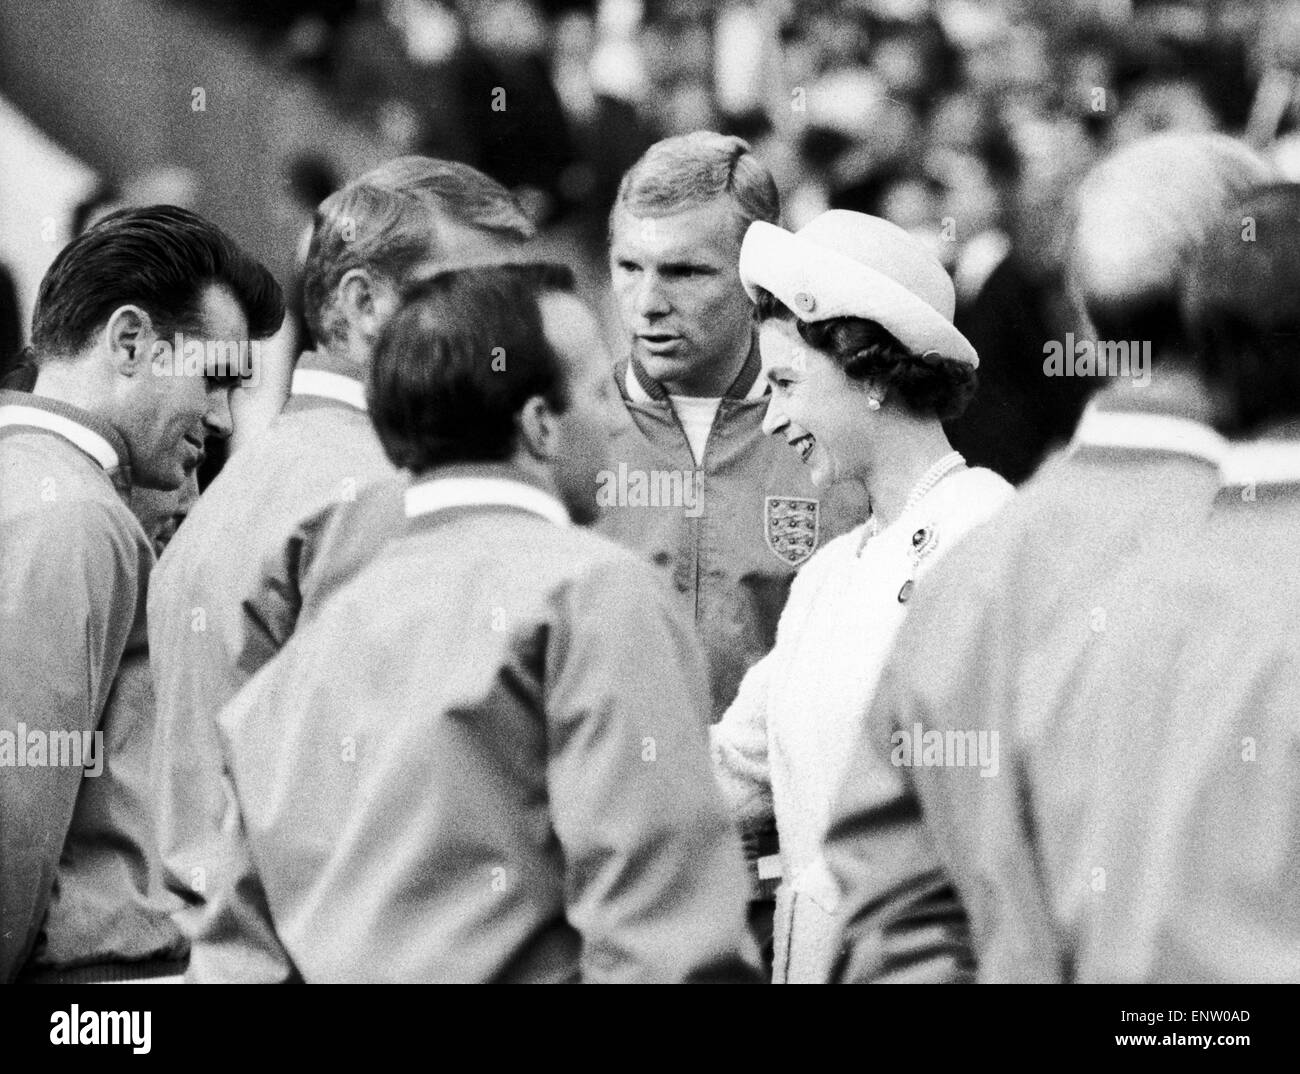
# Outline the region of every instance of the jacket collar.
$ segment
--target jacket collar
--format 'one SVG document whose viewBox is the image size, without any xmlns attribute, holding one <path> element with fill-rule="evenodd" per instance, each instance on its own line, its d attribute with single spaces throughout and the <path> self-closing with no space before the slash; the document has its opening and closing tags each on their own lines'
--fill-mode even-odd
<svg viewBox="0 0 1300 1074">
<path fill-rule="evenodd" d="M 509 507 L 534 513 L 558 526 L 570 526 L 569 513 L 555 496 L 509 466 L 454 466 L 437 469 L 414 482 L 404 493 L 405 513 L 408 518 L 415 518 L 443 510 L 468 507 Z"/>
<path fill-rule="evenodd" d="M 645 403 L 651 401 L 667 403 L 669 399 L 667 390 L 658 382 L 651 378 L 639 361 L 633 356 L 625 364 L 618 379 L 629 401 Z M 761 376 L 761 360 L 755 333 L 752 339 L 750 350 L 735 379 L 724 394 L 724 398 L 747 400 L 761 399 L 766 392 L 767 386 Z"/>
<path fill-rule="evenodd" d="M 1300 441 L 1279 439 L 1271 440 L 1266 439 L 1247 442 L 1231 446 L 1226 455 L 1223 465 L 1224 484 L 1232 486 L 1259 485 L 1285 485 L 1300 484 Z"/>
<path fill-rule="evenodd" d="M 72 444 L 96 463 L 119 490 L 130 487 L 130 456 L 125 440 L 109 422 L 74 405 L 48 397 L 13 391 L 0 391 L 0 427 L 16 426 L 40 429 L 58 435 Z"/>
<path fill-rule="evenodd" d="M 1228 449 L 1226 440 L 1202 421 L 1172 412 L 1145 411 L 1138 409 L 1108 409 L 1093 401 L 1085 409 L 1076 429 L 1071 446 L 1072 451 L 1087 448 L 1117 449 L 1141 453 L 1178 454 L 1202 460 L 1216 467 L 1221 466 Z"/>
<path fill-rule="evenodd" d="M 368 409 L 365 394 L 365 387 L 357 376 L 355 368 L 331 358 L 325 352 L 309 351 L 302 354 L 292 376 L 290 394 L 292 399 L 322 401 L 346 406 L 364 413 Z"/>
</svg>

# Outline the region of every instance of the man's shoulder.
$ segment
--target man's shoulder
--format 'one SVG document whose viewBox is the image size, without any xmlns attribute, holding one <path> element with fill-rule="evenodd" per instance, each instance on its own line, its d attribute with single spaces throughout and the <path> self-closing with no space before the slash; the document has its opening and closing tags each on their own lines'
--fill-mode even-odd
<svg viewBox="0 0 1300 1074">
<path fill-rule="evenodd" d="M 399 477 L 371 484 L 354 503 L 340 504 L 321 512 L 313 519 L 317 535 L 311 539 L 316 571 L 336 570 L 335 559 L 366 556 L 350 573 L 347 588 L 363 593 L 372 580 L 412 569 L 413 556 L 430 555 L 430 570 L 475 569 L 486 558 L 502 576 L 516 577 L 521 591 L 549 592 L 575 584 L 596 581 L 624 591 L 645 584 L 657 589 L 663 585 L 653 567 L 633 551 L 590 528 L 577 525 L 558 525 L 526 511 L 471 511 L 429 529 L 424 522 L 407 518 L 403 500 L 408 484 Z"/>
<path fill-rule="evenodd" d="M 1270 587 L 1257 561 L 1247 561 L 1206 533 L 1162 532 L 1135 551 L 1118 571 L 1090 595 L 1089 628 L 1079 643 L 1077 662 L 1088 675 L 1069 708 L 1084 711 L 1100 697 L 1141 697 L 1153 690 L 1169 690 L 1173 679 L 1182 686 L 1207 673 L 1215 682 L 1224 676 L 1223 653 L 1232 652 L 1234 666 L 1241 667 L 1246 654 L 1270 651 L 1276 639 L 1294 637 L 1286 622 L 1295 622 L 1296 586 Z M 1194 687 L 1189 693 L 1202 699 L 1206 690 Z"/>
<path fill-rule="evenodd" d="M 515 577 L 520 592 L 531 593 L 539 608 L 568 609 L 581 616 L 583 608 L 601 608 L 600 615 L 626 608 L 629 620 L 671 605 L 671 595 L 660 571 L 636 552 L 585 526 L 556 526 L 541 519 L 520 514 L 516 520 L 493 522 L 493 533 L 502 543 L 491 551 L 503 574 Z M 482 549 L 466 549 L 469 556 L 481 554 Z"/>
<path fill-rule="evenodd" d="M 386 457 L 366 415 L 341 407 L 322 407 L 282 413 L 258 436 L 232 455 L 205 495 L 213 494 L 210 503 L 240 501 L 268 490 L 332 488 L 347 496 L 349 477 L 353 493 L 361 484 L 396 472 Z"/>
<path fill-rule="evenodd" d="M 327 404 L 303 406 L 285 409 L 273 419 L 261 435 L 274 442 L 290 445 L 305 442 L 309 444 L 314 439 L 328 440 L 338 436 L 370 439 L 378 446 L 378 440 L 368 413 L 350 406 Z"/>
<path fill-rule="evenodd" d="M 30 504 L 51 505 L 82 501 L 90 501 L 119 505 L 130 515 L 108 476 L 99 465 L 62 437 L 46 431 L 10 428 L 0 438 L 0 488 L 4 493 L 0 509 Z"/>
<path fill-rule="evenodd" d="M 292 559 L 304 614 L 308 614 L 373 560 L 382 548 L 405 532 L 408 521 L 404 509 L 404 495 L 410 483 L 407 473 L 395 471 L 365 485 L 350 498 L 330 501 L 314 513 L 305 517 L 289 539 L 292 546 L 285 550 Z"/>
<path fill-rule="evenodd" d="M 1279 616 L 1300 588 L 1300 579 L 1265 556 L 1243 555 L 1242 549 L 1254 543 L 1254 520 L 1247 504 L 1235 511 L 1213 510 L 1203 528 L 1193 531 L 1163 530 L 1147 536 L 1108 583 L 1098 601 L 1117 606 L 1140 604 L 1151 612 L 1153 620 L 1163 620 L 1172 614 L 1181 619 L 1210 622 L 1235 615 L 1245 624 L 1263 623 L 1266 631 L 1273 633 L 1283 630 Z M 1276 611 L 1265 610 L 1276 604 Z"/>
<path fill-rule="evenodd" d="M 1122 467 L 1061 454 L 1029 479 L 998 511 L 967 534 L 959 551 L 968 559 L 978 557 L 990 565 L 1002 564 L 1008 572 L 1018 567 L 1026 580 L 1026 587 L 1050 595 L 1050 580 L 1058 576 L 1075 578 L 1078 560 L 1091 562 L 1103 547 L 1113 543 L 1118 532 L 1128 531 L 1135 550 L 1139 541 L 1156 533 L 1180 514 L 1209 509 L 1209 499 L 1197 484 L 1162 486 L 1162 500 L 1158 505 L 1135 493 L 1162 460 L 1137 456 L 1126 459 Z"/>
<path fill-rule="evenodd" d="M 230 545 L 228 555 L 259 558 L 271 549 L 284 547 L 303 526 L 324 518 L 335 505 L 345 509 L 360 501 L 370 485 L 396 477 L 396 471 L 386 459 L 370 426 L 350 422 L 341 407 L 281 414 L 263 434 L 235 453 L 200 497 L 163 557 L 162 568 L 166 576 L 180 563 L 218 562 L 222 557 L 212 555 L 212 544 Z M 336 425 L 325 438 L 305 434 L 320 427 L 304 422 L 303 418 L 330 414 Z"/>
<path fill-rule="evenodd" d="M 434 528 L 411 526 L 400 510 L 395 514 L 402 532 L 368 547 L 357 539 L 366 527 L 335 530 L 303 584 L 304 608 L 298 627 L 275 662 L 280 672 L 262 670 L 263 690 L 275 689 L 307 667 L 353 665 L 387 649 L 391 637 L 413 637 L 428 626 L 438 636 L 449 625 L 434 606 L 475 607 L 482 590 L 493 593 L 511 622 L 540 628 L 633 630 L 653 616 L 657 605 L 670 606 L 650 565 L 614 542 L 579 526 L 559 526 L 525 512 L 472 513 L 443 521 Z M 374 488 L 369 497 L 382 513 L 392 517 L 392 488 L 384 497 Z M 333 516 L 336 523 L 359 518 L 360 505 L 352 505 Z M 382 604 L 384 614 L 377 618 L 373 611 Z"/>
<path fill-rule="evenodd" d="M 52 505 L 47 520 L 38 528 L 48 531 L 55 548 L 70 549 L 95 547 L 112 550 L 118 561 L 130 564 L 136 571 L 149 571 L 154 561 L 153 548 L 136 516 L 115 496 L 71 499 L 61 504 Z"/>
<path fill-rule="evenodd" d="M 623 545 L 588 527 L 572 525 L 562 527 L 548 526 L 538 527 L 538 535 L 544 543 L 545 555 L 553 562 L 559 578 L 568 581 L 599 577 L 620 576 L 630 583 L 638 584 L 647 579 L 659 585 L 655 571 L 643 558 Z"/>
<path fill-rule="evenodd" d="M 532 591 L 528 602 L 534 623 L 558 630 L 560 637 L 585 639 L 582 651 L 587 654 L 616 654 L 628 673 L 662 665 L 665 654 L 698 645 L 693 627 L 678 605 L 664 576 L 650 562 L 599 534 L 580 527 L 549 527 L 534 548 L 539 557 L 531 566 L 515 565 L 521 587 Z"/>
<path fill-rule="evenodd" d="M 337 540 L 355 532 L 370 533 L 379 529 L 399 531 L 406 520 L 404 496 L 411 483 L 408 472 L 391 470 L 387 473 L 372 478 L 346 495 L 328 500 L 302 521 L 302 532 L 313 535 L 312 540 Z"/>
<path fill-rule="evenodd" d="M 19 532 L 48 534 L 48 553 L 106 540 L 123 549 L 144 549 L 152 561 L 152 549 L 140 523 L 107 478 L 70 451 L 66 451 L 51 437 L 0 438 L 0 543 Z"/>
<path fill-rule="evenodd" d="M 154 565 L 154 550 L 138 520 L 111 492 L 108 496 L 67 497 L 24 511 L 0 510 L 0 613 L 9 598 L 22 594 L 22 600 L 39 609 L 48 608 L 53 601 L 66 608 L 69 601 L 83 600 L 125 616 L 125 623 L 143 611 L 143 603 Z"/>
</svg>

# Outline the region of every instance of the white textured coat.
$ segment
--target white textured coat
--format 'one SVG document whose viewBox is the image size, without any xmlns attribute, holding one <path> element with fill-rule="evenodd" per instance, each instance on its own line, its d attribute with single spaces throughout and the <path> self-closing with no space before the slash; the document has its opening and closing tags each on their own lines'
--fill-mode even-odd
<svg viewBox="0 0 1300 1074">
<path fill-rule="evenodd" d="M 734 702 L 711 734 L 716 772 L 739 824 L 745 829 L 775 816 L 780 839 L 783 879 L 777 902 L 775 981 L 824 981 L 836 932 L 837 889 L 820 856 L 832 801 L 907 605 L 899 595 L 971 528 L 990 517 L 1014 494 L 1010 485 L 990 470 L 975 468 L 950 475 L 901 517 L 863 545 L 864 525 L 835 540 L 814 555 L 798 574 L 780 621 L 773 650 L 747 673 Z"/>
</svg>

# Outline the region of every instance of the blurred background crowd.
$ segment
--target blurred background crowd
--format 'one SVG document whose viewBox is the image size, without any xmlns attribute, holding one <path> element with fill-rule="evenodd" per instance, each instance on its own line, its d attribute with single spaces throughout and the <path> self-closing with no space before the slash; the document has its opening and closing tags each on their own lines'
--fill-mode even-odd
<svg viewBox="0 0 1300 1074">
<path fill-rule="evenodd" d="M 959 325 L 984 358 L 980 399 L 952 434 L 957 447 L 1016 482 L 1028 475 L 1046 447 L 1073 428 L 1087 385 L 1042 376 L 1043 343 L 1076 328 L 1061 272 L 1073 187 L 1098 157 L 1137 137 L 1164 129 L 1226 131 L 1266 149 L 1287 177 L 1300 178 L 1300 4 L 1292 0 L 392 0 L 109 0 L 78 27 L 73 0 L 10 0 L 0 8 L 0 94 L 20 121 L 67 149 L 86 172 L 60 215 L 58 243 L 34 233 L 52 216 L 28 189 L 23 209 L 0 204 L 0 257 L 14 270 L 0 303 L 0 363 L 19 346 L 35 285 L 62 240 L 117 205 L 167 199 L 205 211 L 270 264 L 289 286 L 312 207 L 337 185 L 383 158 L 413 152 L 468 161 L 514 189 L 604 309 L 606 219 L 620 175 L 653 141 L 704 127 L 744 136 L 778 179 L 790 228 L 830 207 L 884 216 L 926 238 L 955 275 Z M 16 151 L 0 168 L 0 202 L 23 186 L 55 189 Z M 1024 426 L 1012 443 L 999 436 L 1001 420 L 1012 413 Z M 139 44 L 124 59 L 104 33 Z"/>
</svg>

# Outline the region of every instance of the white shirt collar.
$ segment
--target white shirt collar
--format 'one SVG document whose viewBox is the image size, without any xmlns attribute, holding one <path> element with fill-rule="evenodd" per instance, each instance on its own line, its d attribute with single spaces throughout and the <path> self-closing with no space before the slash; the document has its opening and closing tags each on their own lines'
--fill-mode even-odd
<svg viewBox="0 0 1300 1074">
<path fill-rule="evenodd" d="M 1157 413 L 1136 411 L 1105 411 L 1090 403 L 1085 409 L 1074 434 L 1072 448 L 1083 446 L 1126 449 L 1149 452 L 1169 452 L 1202 459 L 1216 466 L 1221 465 L 1228 450 L 1227 441 L 1207 425 L 1192 419 Z"/>
<path fill-rule="evenodd" d="M 299 369 L 294 371 L 291 384 L 291 394 L 297 396 L 306 395 L 326 398 L 341 402 L 363 412 L 367 411 L 367 406 L 364 387 L 358 380 L 338 374 L 319 370 Z"/>
<path fill-rule="evenodd" d="M 74 420 L 43 409 L 17 404 L 0 405 L 0 426 L 22 425 L 40 428 L 62 436 L 91 457 L 106 471 L 116 470 L 120 464 L 118 453 L 106 438 Z"/>
<path fill-rule="evenodd" d="M 635 374 L 630 360 L 627 365 L 624 381 L 628 397 L 632 402 L 643 403 L 653 402 L 652 398 L 646 391 Z M 767 383 L 765 377 L 761 373 L 755 377 L 744 398 L 748 401 L 760 400 L 767 392 Z"/>
<path fill-rule="evenodd" d="M 1300 483 L 1300 443 L 1293 440 L 1259 440 L 1230 446 L 1223 464 L 1223 484 L 1233 486 Z"/>
<path fill-rule="evenodd" d="M 570 525 L 569 515 L 561 503 L 552 495 L 522 482 L 504 478 L 472 477 L 442 477 L 419 482 L 405 491 L 405 509 L 407 517 L 411 518 L 441 510 L 470 506 L 508 506 L 530 511 L 561 527 Z"/>
</svg>

